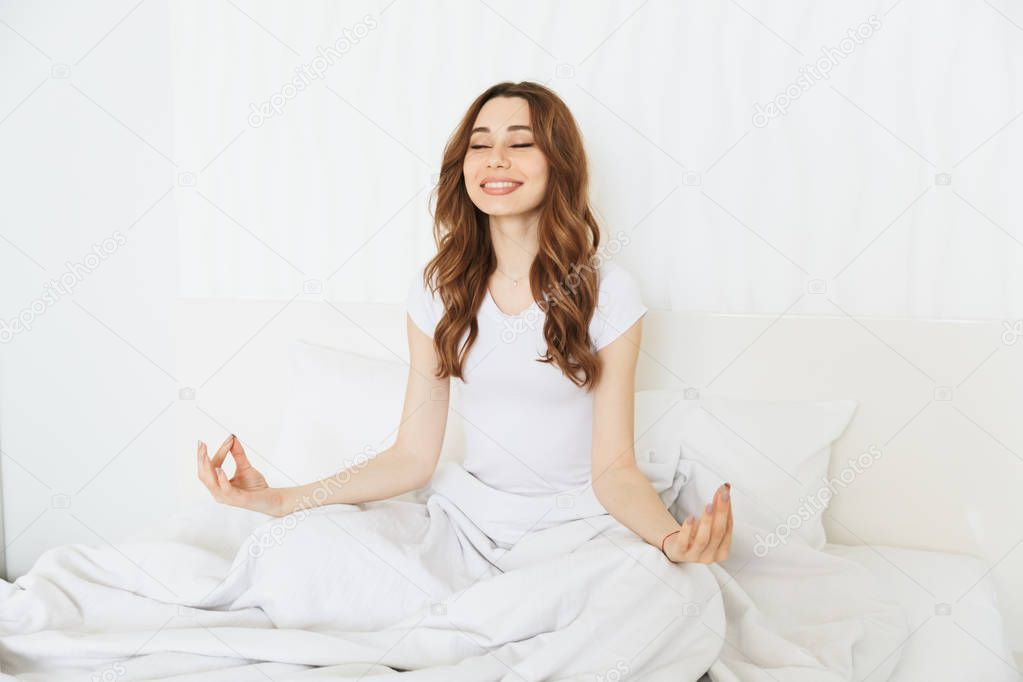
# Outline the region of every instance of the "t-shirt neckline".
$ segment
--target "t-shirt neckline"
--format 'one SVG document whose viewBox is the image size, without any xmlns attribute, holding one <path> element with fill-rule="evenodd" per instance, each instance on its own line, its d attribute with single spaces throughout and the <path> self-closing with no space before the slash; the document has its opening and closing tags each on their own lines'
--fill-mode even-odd
<svg viewBox="0 0 1023 682">
<path fill-rule="evenodd" d="M 510 319 L 522 317 L 533 309 L 538 308 L 538 302 L 534 300 L 529 306 L 518 313 L 512 314 L 506 313 L 501 310 L 492 296 L 488 285 L 486 289 L 485 301 L 488 302 L 491 309 L 501 317 Z"/>
</svg>

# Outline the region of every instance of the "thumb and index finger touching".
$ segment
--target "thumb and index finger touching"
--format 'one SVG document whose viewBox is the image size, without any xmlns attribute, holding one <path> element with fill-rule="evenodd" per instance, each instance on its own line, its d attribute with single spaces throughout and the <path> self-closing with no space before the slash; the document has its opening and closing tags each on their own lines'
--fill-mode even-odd
<svg viewBox="0 0 1023 682">
<path fill-rule="evenodd" d="M 232 455 L 238 468 L 250 465 L 245 451 L 240 441 L 234 434 L 230 434 L 229 436 L 214 454 L 210 461 L 213 468 L 222 467 L 228 453 Z"/>
<path fill-rule="evenodd" d="M 212 465 L 214 469 L 221 467 L 224 460 L 234 438 L 232 433 L 217 450 L 210 459 Z"/>
</svg>

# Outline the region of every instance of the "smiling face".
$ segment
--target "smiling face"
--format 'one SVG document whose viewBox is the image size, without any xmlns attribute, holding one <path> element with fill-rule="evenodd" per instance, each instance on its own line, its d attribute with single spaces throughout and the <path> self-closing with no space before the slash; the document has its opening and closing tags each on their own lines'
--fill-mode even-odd
<svg viewBox="0 0 1023 682">
<path fill-rule="evenodd" d="M 536 145 L 530 125 L 529 103 L 521 97 L 495 97 L 484 104 L 475 121 L 463 164 L 463 175 L 467 191 L 472 201 L 483 213 L 493 216 L 509 216 L 532 213 L 543 201 L 547 190 L 548 165 L 546 157 Z"/>
</svg>

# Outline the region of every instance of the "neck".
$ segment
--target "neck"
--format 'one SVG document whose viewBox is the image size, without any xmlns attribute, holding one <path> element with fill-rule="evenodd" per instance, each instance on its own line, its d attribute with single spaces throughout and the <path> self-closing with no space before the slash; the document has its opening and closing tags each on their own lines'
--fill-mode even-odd
<svg viewBox="0 0 1023 682">
<path fill-rule="evenodd" d="M 527 277 L 532 263 L 538 250 L 538 214 L 527 215 L 489 216 L 489 229 L 498 268 L 505 276 L 515 279 Z"/>
</svg>

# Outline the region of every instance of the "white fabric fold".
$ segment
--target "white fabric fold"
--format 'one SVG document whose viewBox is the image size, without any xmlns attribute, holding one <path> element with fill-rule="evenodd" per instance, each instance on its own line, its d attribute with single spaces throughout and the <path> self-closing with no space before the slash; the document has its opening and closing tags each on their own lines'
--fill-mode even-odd
<svg viewBox="0 0 1023 682">
<path fill-rule="evenodd" d="M 330 505 L 278 518 L 208 504 L 176 517 L 145 539 L 103 548 L 69 544 L 46 552 L 27 575 L 0 585 L 0 629 L 4 673 L 25 680 L 71 680 L 116 671 L 117 679 L 248 680 L 358 679 L 362 674 L 374 680 L 698 680 L 706 671 L 714 682 L 884 680 L 897 661 L 896 650 L 908 633 L 899 606 L 878 599 L 872 577 L 859 565 L 792 541 L 759 558 L 752 553 L 754 528 L 735 518 L 731 556 L 720 564 L 674 564 L 606 513 L 588 486 L 551 495 L 527 496 L 498 491 L 482 483 L 456 463 L 438 468 L 424 504 L 392 500 L 361 505 Z M 679 452 L 649 452 L 638 463 L 677 519 L 699 510 L 721 482 L 697 463 L 683 460 Z"/>
</svg>

